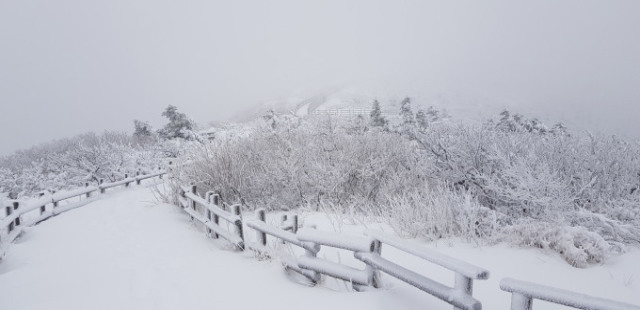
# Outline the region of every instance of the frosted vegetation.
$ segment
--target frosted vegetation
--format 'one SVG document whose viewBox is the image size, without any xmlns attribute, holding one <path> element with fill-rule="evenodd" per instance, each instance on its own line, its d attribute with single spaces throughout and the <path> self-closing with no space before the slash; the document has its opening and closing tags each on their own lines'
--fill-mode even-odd
<svg viewBox="0 0 640 310">
<path fill-rule="evenodd" d="M 561 125 L 547 126 L 538 121 L 505 111 L 493 120 L 475 123 L 452 120 L 435 109 L 414 111 L 408 98 L 403 100 L 397 113 L 383 113 L 375 102 L 371 114 L 352 119 L 270 113 L 250 123 L 227 125 L 207 131 L 207 140 L 194 132 L 195 126 L 186 116 L 170 106 L 162 113 L 170 122 L 155 132 L 146 122 L 134 121 L 134 135 L 118 133 L 88 134 L 43 145 L 0 159 L 0 191 L 11 198 L 36 195 L 43 190 L 58 190 L 91 183 L 122 179 L 126 173 L 156 169 L 170 160 L 180 164 L 173 168 L 173 195 L 178 193 L 179 185 L 196 184 L 201 192 L 214 190 L 230 203 L 242 202 L 245 212 L 260 207 L 270 210 L 312 210 L 354 219 L 377 218 L 389 222 L 402 236 L 433 240 L 454 237 L 482 244 L 505 243 L 549 249 L 561 254 L 572 266 L 583 267 L 598 263 L 640 242 L 640 145 L 614 137 L 570 132 Z"/>
<path fill-rule="evenodd" d="M 148 123 L 137 120 L 134 121 L 134 134 L 107 132 L 102 134 L 88 133 L 71 138 L 55 141 L 31 148 L 0 159 L 0 195 L 13 199 L 29 196 L 36 196 L 44 191 L 54 191 L 82 186 L 86 184 L 97 185 L 100 181 L 111 182 L 123 179 L 126 174 L 133 176 L 136 172 L 149 173 L 164 165 L 167 159 L 177 157 L 181 148 L 192 141 L 196 135 L 193 131 L 194 125 L 185 114 L 178 112 L 176 107 L 169 105 L 162 114 L 168 119 L 168 123 L 156 132 Z"/>
<path fill-rule="evenodd" d="M 504 112 L 497 119 L 480 123 L 459 123 L 444 117 L 434 109 L 413 113 L 409 99 L 402 102 L 399 116 L 387 118 L 376 107 L 369 116 L 348 120 L 319 116 L 302 118 L 292 115 L 267 114 L 262 120 L 243 126 L 220 127 L 212 141 L 191 150 L 184 157 L 191 163 L 174 170 L 176 184 L 195 183 L 202 191 L 217 190 L 228 202 L 242 202 L 247 211 L 261 206 L 271 210 L 311 209 L 360 218 L 365 216 L 386 219 L 402 236 L 429 239 L 459 237 L 481 243 L 507 242 L 512 244 L 550 249 L 560 254 L 573 266 L 582 267 L 602 262 L 610 256 L 624 251 L 626 245 L 637 245 L 640 240 L 640 146 L 618 138 L 570 133 L 561 125 L 548 127 L 538 121 Z"/>
<path fill-rule="evenodd" d="M 161 155 L 157 144 L 142 142 L 127 134 L 108 132 L 100 135 L 89 133 L 72 138 L 52 142 L 26 150 L 20 151 L 13 155 L 0 159 L 0 191 L 10 198 L 20 198 L 26 196 L 37 196 L 40 192 L 75 188 L 86 184 L 97 185 L 101 179 L 105 182 L 111 182 L 123 179 L 125 174 L 133 175 L 138 171 L 147 173 L 159 167 Z"/>
</svg>

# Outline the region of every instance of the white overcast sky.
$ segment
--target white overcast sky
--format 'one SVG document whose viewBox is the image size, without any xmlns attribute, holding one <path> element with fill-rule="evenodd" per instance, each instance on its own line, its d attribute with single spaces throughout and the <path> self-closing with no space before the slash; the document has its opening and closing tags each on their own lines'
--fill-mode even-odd
<svg viewBox="0 0 640 310">
<path fill-rule="evenodd" d="M 588 0 L 413 1 L 343 0 L 304 1 L 124 0 L 0 0 L 0 155 L 39 143 L 88 131 L 131 130 L 133 119 L 147 120 L 157 127 L 164 123 L 159 113 L 171 103 L 201 123 L 228 118 L 261 101 L 285 97 L 296 90 L 334 85 L 375 85 L 410 96 L 434 88 L 472 94 L 479 93 L 525 111 L 537 111 L 551 119 L 577 119 L 594 128 L 639 137 L 640 128 L 640 1 Z"/>
</svg>

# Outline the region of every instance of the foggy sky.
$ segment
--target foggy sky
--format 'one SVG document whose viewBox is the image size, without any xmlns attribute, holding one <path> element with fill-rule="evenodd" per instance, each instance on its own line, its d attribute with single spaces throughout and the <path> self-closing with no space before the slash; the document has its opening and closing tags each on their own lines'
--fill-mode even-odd
<svg viewBox="0 0 640 310">
<path fill-rule="evenodd" d="M 463 94 L 554 121 L 566 120 L 581 127 L 640 138 L 640 1 L 517 1 L 511 0 L 489 1 L 303 1 L 123 0 L 95 1 L 73 0 L 0 0 L 0 155 L 39 143 L 88 131 L 131 130 L 133 118 L 149 121 L 158 129 L 164 122 L 159 113 L 171 103 L 201 123 L 227 119 L 262 101 L 286 97 L 299 90 L 347 85 L 404 95 L 444 92 Z"/>
</svg>

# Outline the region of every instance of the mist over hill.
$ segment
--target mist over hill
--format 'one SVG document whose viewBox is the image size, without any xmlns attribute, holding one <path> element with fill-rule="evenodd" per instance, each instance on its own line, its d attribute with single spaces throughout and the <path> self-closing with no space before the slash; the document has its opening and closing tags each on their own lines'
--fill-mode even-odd
<svg viewBox="0 0 640 310">
<path fill-rule="evenodd" d="M 4 48 L 0 49 L 0 132 L 4 132 L 0 154 L 58 138 L 90 131 L 131 130 L 131 119 L 144 119 L 157 128 L 162 120 L 157 111 L 174 104 L 199 123 L 229 120 L 233 115 L 259 113 L 252 108 L 256 103 L 271 101 L 297 103 L 353 87 L 366 98 L 377 97 L 383 104 L 409 96 L 417 103 L 442 105 L 455 116 L 458 109 L 472 116 L 494 115 L 504 108 L 552 122 L 563 121 L 571 127 L 633 135 L 640 133 L 640 46 L 636 29 L 640 29 L 640 2 L 584 0 L 514 2 L 505 0 L 444 2 L 440 1 L 391 1 L 369 0 L 304 2 L 289 0 L 232 2 L 200 1 L 189 3 L 161 0 L 92 2 L 32 0 L 0 2 L 0 37 Z"/>
<path fill-rule="evenodd" d="M 374 100 L 379 101 L 385 114 L 398 114 L 400 101 L 409 96 L 417 110 L 432 107 L 459 121 L 475 123 L 497 117 L 502 111 L 506 110 L 539 119 L 546 123 L 561 123 L 575 131 L 589 132 L 607 135 L 617 135 L 633 141 L 640 139 L 640 130 L 636 130 L 631 119 L 640 115 L 634 106 L 623 109 L 606 109 L 604 104 L 599 108 L 554 106 L 549 104 L 519 101 L 502 93 L 491 94 L 482 91 L 437 89 L 426 86 L 422 89 L 399 90 L 381 87 L 364 87 L 338 86 L 340 87 L 313 88 L 295 91 L 289 96 L 257 103 L 230 118 L 228 122 L 245 122 L 264 115 L 270 110 L 280 113 L 289 113 L 301 116 L 321 113 L 328 110 L 362 110 L 371 109 Z"/>
</svg>

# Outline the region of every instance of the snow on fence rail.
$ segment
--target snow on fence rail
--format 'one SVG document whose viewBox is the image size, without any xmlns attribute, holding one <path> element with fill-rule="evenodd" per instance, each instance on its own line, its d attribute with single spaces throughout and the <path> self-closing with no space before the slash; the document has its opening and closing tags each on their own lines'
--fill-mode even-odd
<svg viewBox="0 0 640 310">
<path fill-rule="evenodd" d="M 61 192 L 56 192 L 47 194 L 43 193 L 38 198 L 28 201 L 8 201 L 3 205 L 4 213 L 4 217 L 0 219 L 0 259 L 2 259 L 6 253 L 8 245 L 15 240 L 22 231 L 24 226 L 30 226 L 38 223 L 58 214 L 83 206 L 95 200 L 98 197 L 92 197 L 93 193 L 99 191 L 102 193 L 107 189 L 123 185 L 127 187 L 134 182 L 139 185 L 143 180 L 155 177 L 161 178 L 166 172 L 162 170 L 156 172 L 144 175 L 138 174 L 134 177 L 129 177 L 125 174 L 125 179 L 110 183 L 105 183 L 101 180 L 99 186 L 90 186 L 87 182 L 84 187 L 69 191 Z M 61 205 L 61 202 L 77 197 L 82 199 L 79 201 Z M 39 210 L 38 214 L 30 214 L 34 210 Z M 86 199 L 82 200 L 83 195 Z"/>
<path fill-rule="evenodd" d="M 640 310 L 640 307 L 615 301 L 604 299 L 547 286 L 509 278 L 505 278 L 500 281 L 500 288 L 505 291 L 512 293 L 511 302 L 511 310 L 531 310 L 533 299 L 537 299 L 570 307 L 587 310 Z"/>
<path fill-rule="evenodd" d="M 489 271 L 481 268 L 434 251 L 419 247 L 410 245 L 406 241 L 371 230 L 367 230 L 367 235 L 382 243 L 431 262 L 454 272 L 455 274 L 455 280 L 454 287 L 452 288 L 423 276 L 385 259 L 379 255 L 368 254 L 360 252 L 355 254 L 356 257 L 371 266 L 412 285 L 430 294 L 454 305 L 456 309 L 481 309 L 481 303 L 472 297 L 473 285 L 473 280 L 485 280 L 489 278 Z"/>
<path fill-rule="evenodd" d="M 281 219 L 282 225 L 279 227 L 267 225 L 266 220 L 266 213 L 264 209 L 258 209 L 256 212 L 257 221 L 246 221 L 247 226 L 256 231 L 256 243 L 248 243 L 246 247 L 257 252 L 265 254 L 268 252 L 267 243 L 267 234 L 284 242 L 295 245 L 305 250 L 305 257 L 315 258 L 320 250 L 320 245 L 310 242 L 306 242 L 298 239 L 296 235 L 297 229 L 297 216 L 293 216 L 289 222 L 284 215 Z M 314 270 L 304 268 L 299 264 L 299 260 L 294 257 L 285 258 L 285 268 L 286 268 L 304 276 L 312 283 L 317 283 L 320 279 L 320 274 Z M 296 224 L 294 226 L 288 224 Z"/>
<path fill-rule="evenodd" d="M 240 205 L 236 205 L 228 206 L 224 203 L 220 204 L 219 196 L 212 192 L 207 192 L 204 199 L 197 194 L 195 185 L 190 187 L 182 187 L 180 197 L 178 198 L 180 206 L 190 215 L 192 219 L 195 219 L 207 227 L 207 231 L 215 238 L 221 237 L 232 243 L 240 250 L 244 249 L 244 240 L 242 226 L 242 221 L 240 211 Z M 219 223 L 221 218 L 229 224 Z M 228 224 L 232 225 L 232 229 L 229 229 Z"/>
<path fill-rule="evenodd" d="M 368 265 L 362 270 L 347 266 L 324 259 L 318 258 L 314 256 L 299 257 L 298 263 L 299 267 L 340 279 L 351 282 L 354 290 L 359 291 L 365 290 L 368 287 L 380 288 L 379 272 L 375 269 Z M 318 231 L 312 228 L 300 229 L 297 236 L 299 240 L 306 242 L 312 242 L 320 246 L 327 246 L 352 251 L 356 255 L 359 253 L 380 254 L 380 243 L 369 238 L 344 235 L 332 232 Z"/>
<path fill-rule="evenodd" d="M 181 187 L 179 204 L 192 218 L 205 225 L 209 234 L 216 238 L 220 236 L 233 244 L 241 251 L 249 249 L 263 255 L 269 255 L 271 251 L 267 242 L 267 236 L 304 250 L 304 254 L 298 257 L 282 257 L 286 269 L 293 271 L 307 278 L 312 284 L 320 281 L 321 274 L 351 282 L 354 290 L 360 291 L 368 289 L 381 287 L 380 272 L 385 273 L 453 305 L 455 309 L 481 310 L 482 306 L 481 302 L 472 296 L 474 280 L 485 280 L 489 278 L 489 271 L 460 260 L 377 231 L 367 230 L 364 237 L 316 230 L 314 226 L 299 228 L 297 215 L 281 215 L 279 226 L 267 224 L 265 209 L 255 210 L 255 219 L 243 219 L 239 205 L 228 206 L 220 201 L 220 196 L 212 192 L 205 193 L 204 198 L 198 195 L 196 186 Z M 536 285 L 512 279 L 504 279 L 499 286 L 504 290 L 513 293 L 512 310 L 531 310 L 531 300 L 535 298 L 587 310 L 640 310 L 640 307 Z M 383 244 L 445 268 L 454 273 L 454 286 L 450 287 L 386 259 L 380 255 Z M 321 258 L 317 255 L 323 246 L 336 248 L 353 252 L 355 258 L 364 263 L 364 269 L 359 269 Z M 255 241 L 246 241 L 243 232 L 243 225 L 255 231 Z M 221 225 L 220 218 L 226 222 Z"/>
<path fill-rule="evenodd" d="M 440 299 L 454 306 L 454 309 L 481 310 L 481 303 L 472 296 L 472 280 L 488 279 L 489 271 L 438 253 L 414 248 L 400 240 L 377 232 L 369 231 L 366 236 L 350 236 L 333 232 L 319 231 L 312 227 L 298 229 L 297 216 L 282 217 L 280 226 L 267 225 L 265 209 L 257 209 L 255 220 L 245 220 L 244 224 L 256 232 L 256 242 L 245 242 L 242 230 L 243 221 L 240 211 L 240 205 L 233 205 L 231 213 L 225 211 L 219 202 L 219 196 L 211 192 L 206 193 L 204 198 L 198 195 L 196 186 L 181 187 L 181 194 L 178 200 L 180 206 L 194 219 L 205 225 L 210 230 L 225 238 L 242 251 L 245 247 L 263 254 L 268 252 L 267 235 L 303 249 L 305 253 L 301 256 L 288 258 L 285 263 L 285 267 L 302 275 L 313 283 L 318 283 L 321 274 L 350 282 L 354 290 L 360 291 L 368 289 L 381 287 L 380 272 L 384 272 Z M 455 287 L 451 288 L 387 260 L 381 256 L 381 248 L 385 244 L 417 256 L 455 272 Z M 337 248 L 353 252 L 353 256 L 365 264 L 364 269 L 359 269 L 316 257 L 322 246 Z M 227 230 L 212 215 L 225 219 L 233 229 Z"/>
</svg>

